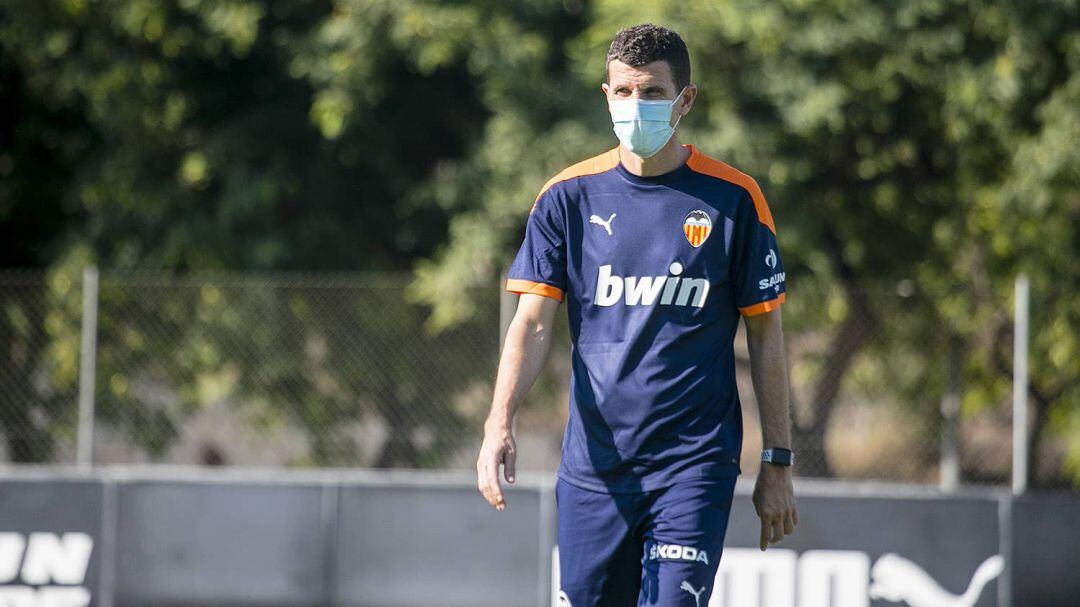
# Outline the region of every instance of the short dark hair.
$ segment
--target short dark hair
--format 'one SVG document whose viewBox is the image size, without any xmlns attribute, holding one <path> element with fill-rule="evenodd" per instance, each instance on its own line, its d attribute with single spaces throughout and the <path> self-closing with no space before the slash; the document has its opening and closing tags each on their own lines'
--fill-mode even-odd
<svg viewBox="0 0 1080 607">
<path fill-rule="evenodd" d="M 632 67 L 639 67 L 655 61 L 666 61 L 671 69 L 676 86 L 681 90 L 690 83 L 691 68 L 687 46 L 678 33 L 666 28 L 648 23 L 622 29 L 616 35 L 608 51 L 605 66 L 606 70 L 612 60 L 618 60 Z"/>
</svg>

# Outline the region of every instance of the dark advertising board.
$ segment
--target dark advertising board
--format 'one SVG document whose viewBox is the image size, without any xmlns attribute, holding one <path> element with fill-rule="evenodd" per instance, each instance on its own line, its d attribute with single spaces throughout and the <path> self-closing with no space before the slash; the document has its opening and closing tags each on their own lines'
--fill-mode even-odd
<svg viewBox="0 0 1080 607">
<path fill-rule="evenodd" d="M 116 585 L 117 607 L 155 606 L 160 607 L 263 606 L 299 607 L 324 604 L 324 573 L 328 565 L 326 543 L 330 523 L 324 519 L 323 487 L 298 483 L 214 483 L 139 480 L 118 486 Z"/>
<path fill-rule="evenodd" d="M 507 487 L 509 509 L 496 513 L 462 474 L 263 474 L 260 479 L 193 472 L 182 478 L 156 478 L 153 471 L 135 477 L 103 471 L 92 477 L 59 474 L 14 475 L 0 480 L 0 607 L 203 607 L 303 606 L 364 607 L 567 607 L 558 602 L 556 514 L 551 485 L 544 480 Z M 1073 573 L 1080 556 L 1080 500 L 1075 495 L 1014 497 L 1002 492 L 939 493 L 928 488 L 804 483 L 798 489 L 800 524 L 795 535 L 764 552 L 758 551 L 759 523 L 750 501 L 749 485 L 741 485 L 732 511 L 725 551 L 706 607 L 1075 607 L 1080 605 L 1080 577 Z"/>
<path fill-rule="evenodd" d="M 1080 607 L 1080 497 L 1063 495 L 1033 495 L 1014 499 L 1011 504 L 1012 531 L 1011 535 L 1012 571 L 1011 581 L 1015 606 L 1062 607 Z"/>
<path fill-rule="evenodd" d="M 103 484 L 93 480 L 58 480 L 15 479 L 4 481 L 0 487 L 0 605 L 23 607 L 84 607 L 100 604 L 92 598 L 97 595 L 101 572 L 101 533 L 103 502 Z"/>
<path fill-rule="evenodd" d="M 762 552 L 758 547 L 760 524 L 745 490 L 736 496 L 728 529 L 726 545 L 707 607 L 887 607 L 899 604 L 914 607 L 997 607 L 997 585 L 1006 564 L 999 550 L 999 501 L 991 497 L 958 497 L 894 495 L 826 495 L 803 492 L 798 498 L 800 521 L 796 534 Z"/>
<path fill-rule="evenodd" d="M 540 542 L 543 531 L 542 490 L 506 487 L 508 508 L 500 513 L 486 504 L 474 487 L 430 487 L 418 486 L 380 487 L 342 486 L 336 547 L 335 604 L 350 607 L 507 607 L 542 605 L 546 599 L 549 544 Z"/>
</svg>

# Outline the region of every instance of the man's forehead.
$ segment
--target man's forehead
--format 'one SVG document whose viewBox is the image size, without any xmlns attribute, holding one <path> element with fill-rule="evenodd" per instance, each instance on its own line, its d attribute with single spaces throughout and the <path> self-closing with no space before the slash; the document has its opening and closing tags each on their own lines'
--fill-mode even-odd
<svg viewBox="0 0 1080 607">
<path fill-rule="evenodd" d="M 608 76 L 610 84 L 629 82 L 638 83 L 650 83 L 668 85 L 674 83 L 671 69 L 666 61 L 660 60 L 634 67 L 615 59 L 608 64 Z"/>
</svg>

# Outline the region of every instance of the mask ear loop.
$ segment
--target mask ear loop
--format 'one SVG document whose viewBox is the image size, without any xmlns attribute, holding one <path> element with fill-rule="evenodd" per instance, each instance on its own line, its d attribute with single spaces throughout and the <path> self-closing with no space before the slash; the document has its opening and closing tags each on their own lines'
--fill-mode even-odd
<svg viewBox="0 0 1080 607">
<path fill-rule="evenodd" d="M 678 94 L 671 104 L 674 108 L 675 103 L 679 101 L 688 86 L 688 85 L 683 87 Z M 679 114 L 676 120 L 676 123 L 671 127 L 674 131 L 678 126 L 680 119 L 681 121 L 682 114 Z"/>
</svg>

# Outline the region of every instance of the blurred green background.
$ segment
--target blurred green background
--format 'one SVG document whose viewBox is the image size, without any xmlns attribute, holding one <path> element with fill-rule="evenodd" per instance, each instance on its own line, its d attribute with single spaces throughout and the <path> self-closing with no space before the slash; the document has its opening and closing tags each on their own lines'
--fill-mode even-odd
<svg viewBox="0 0 1080 607">
<path fill-rule="evenodd" d="M 50 273 L 40 320 L 9 304 L 0 323 L 0 394 L 22 389 L 42 356 L 59 382 L 75 382 L 79 270 L 88 263 L 113 272 L 164 272 L 187 275 L 218 271 L 412 272 L 407 300 L 424 314 L 403 316 L 402 324 L 422 324 L 432 340 L 475 320 L 520 241 L 526 215 L 538 188 L 558 169 L 616 145 L 600 90 L 606 48 L 618 28 L 650 20 L 679 31 L 689 45 L 700 98 L 682 124 L 680 138 L 758 178 L 774 212 L 791 288 L 784 319 L 792 333 L 819 335 L 820 345 L 793 365 L 793 381 L 806 386 L 796 431 L 797 446 L 831 474 L 822 442 L 844 377 L 934 413 L 953 365 L 964 417 L 1007 402 L 1011 383 L 1013 282 L 1024 272 L 1032 281 L 1031 399 L 1034 454 L 1042 440 L 1066 445 L 1047 482 L 1080 482 L 1080 93 L 1080 3 L 1075 1 L 819 0 L 638 1 L 624 0 L 421 1 L 417 0 L 0 0 L 0 268 L 43 268 Z M 176 381 L 198 387 L 221 362 L 213 356 L 178 370 Z M 70 423 L 49 408 L 20 413 L 19 424 L 38 414 L 42 433 L 70 431 Z M 219 331 L 201 330 L 169 348 L 206 342 Z M 229 330 L 244 334 L 261 319 L 242 315 Z M 49 326 L 48 340 L 29 340 L 27 325 Z M 47 460 L 50 453 L 27 448 L 21 461 Z M 1 424 L 9 434 L 17 412 L 10 404 Z M 405 360 L 406 374 L 431 374 Z M 469 372 L 490 382 L 491 368 Z"/>
</svg>

